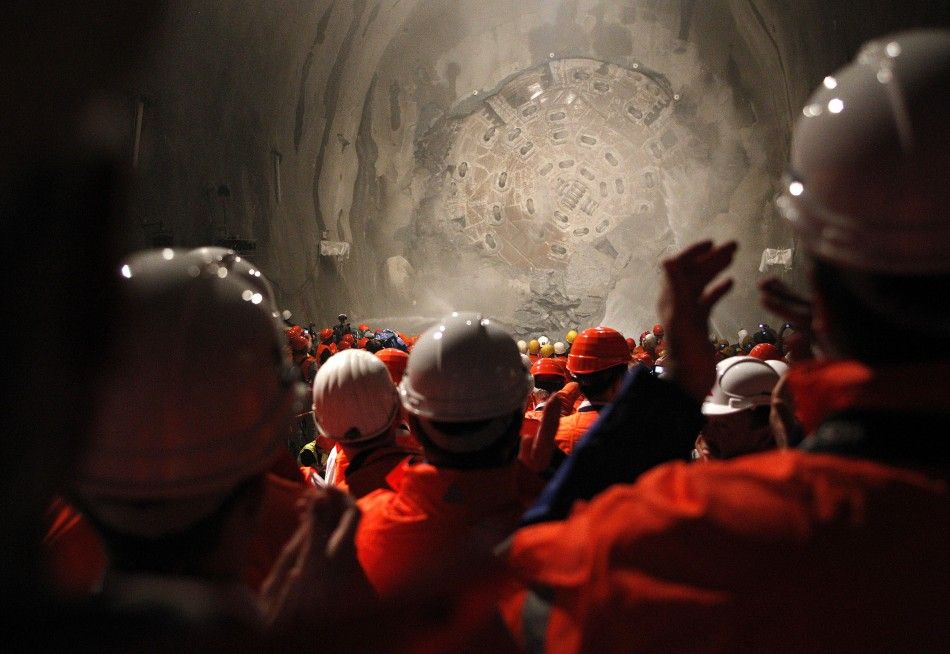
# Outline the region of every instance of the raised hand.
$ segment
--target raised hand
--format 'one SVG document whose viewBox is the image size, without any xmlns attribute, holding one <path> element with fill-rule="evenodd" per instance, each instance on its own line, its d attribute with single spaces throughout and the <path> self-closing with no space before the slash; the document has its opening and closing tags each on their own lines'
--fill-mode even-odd
<svg viewBox="0 0 950 654">
<path fill-rule="evenodd" d="M 716 362 L 713 349 L 708 339 L 708 321 L 712 308 L 732 287 L 733 279 L 726 279 L 713 284 L 714 280 L 732 261 L 738 245 L 734 242 L 716 246 L 710 241 L 702 241 L 663 261 L 664 283 L 658 302 L 658 316 L 665 327 L 668 352 L 666 365 L 670 377 L 697 401 L 702 402 L 714 382 Z"/>
<path fill-rule="evenodd" d="M 312 489 L 302 497 L 298 505 L 301 511 L 300 525 L 283 550 L 262 587 L 260 598 L 260 604 L 269 625 L 283 628 L 300 624 L 308 625 L 326 615 L 335 605 L 367 606 L 375 597 L 357 561 L 354 540 L 360 517 L 359 510 L 350 496 L 334 488 Z"/>
<path fill-rule="evenodd" d="M 564 400 L 559 392 L 549 398 L 543 409 L 541 423 L 535 435 L 522 438 L 519 459 L 530 471 L 540 473 L 548 469 L 555 447 L 555 438 L 558 428 L 561 411 Z"/>
</svg>

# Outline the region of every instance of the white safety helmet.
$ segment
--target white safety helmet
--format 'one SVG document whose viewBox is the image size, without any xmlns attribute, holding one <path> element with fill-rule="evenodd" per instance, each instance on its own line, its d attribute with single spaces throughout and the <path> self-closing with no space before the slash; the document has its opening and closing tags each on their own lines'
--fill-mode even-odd
<svg viewBox="0 0 950 654">
<path fill-rule="evenodd" d="M 541 336 L 537 339 L 540 346 L 543 346 L 549 343 L 550 343 L 550 341 L 549 337 L 545 336 Z"/>
<path fill-rule="evenodd" d="M 950 79 L 950 31 L 904 32 L 867 43 L 852 63 L 827 78 L 809 100 L 793 133 L 790 167 L 778 206 L 793 224 L 806 249 L 815 257 L 861 272 L 900 275 L 950 274 L 950 220 L 946 211 L 950 203 L 950 186 L 945 182 L 950 163 L 948 116 Z"/>
<path fill-rule="evenodd" d="M 526 371 L 530 371 L 533 365 L 531 358 L 527 354 L 521 353 L 520 355 L 522 363 Z"/>
<path fill-rule="evenodd" d="M 748 356 L 735 356 L 720 361 L 716 367 L 716 380 L 711 393 L 702 404 L 702 414 L 712 416 L 734 413 L 742 410 L 770 404 L 772 391 L 780 378 L 780 373 L 768 362 Z"/>
<path fill-rule="evenodd" d="M 555 354 L 560 355 L 564 355 L 567 349 L 566 346 L 563 342 L 555 342 L 554 346 L 554 350 Z"/>
<path fill-rule="evenodd" d="M 517 347 L 519 352 L 523 354 L 527 354 L 527 348 L 528 346 L 526 341 L 522 340 L 518 340 L 517 343 Z"/>
<path fill-rule="evenodd" d="M 391 427 L 398 414 L 399 406 L 399 397 L 388 370 L 382 360 L 370 352 L 358 349 L 346 349 L 329 358 L 319 370 L 313 382 L 313 399 L 314 419 L 319 432 L 326 437 L 348 444 L 355 444 L 375 438 Z"/>
<path fill-rule="evenodd" d="M 784 375 L 789 369 L 789 365 L 785 362 L 780 360 L 773 359 L 765 361 L 779 374 L 780 377 Z"/>
<path fill-rule="evenodd" d="M 653 333 L 649 333 L 644 336 L 642 346 L 645 349 L 649 351 L 655 351 L 657 344 L 657 338 Z"/>
<path fill-rule="evenodd" d="M 109 360 L 104 361 L 104 378 L 87 453 L 78 466 L 76 488 L 82 500 L 98 519 L 124 533 L 150 537 L 178 531 L 212 513 L 241 482 L 268 469 L 284 445 L 286 430 L 301 407 L 303 385 L 283 352 L 282 341 L 266 302 L 255 303 L 248 293 L 252 288 L 241 275 L 222 274 L 220 266 L 197 254 L 168 249 L 149 251 L 133 256 L 120 266 L 120 303 Z"/>
<path fill-rule="evenodd" d="M 533 385 L 533 378 L 525 367 L 514 340 L 504 329 L 477 313 L 455 312 L 440 321 L 420 336 L 411 352 L 406 372 L 399 389 L 404 408 L 420 420 L 428 437 L 440 448 L 455 452 L 468 452 L 480 450 L 497 440 L 506 430 L 512 414 L 523 408 Z M 491 422 L 477 433 L 449 434 L 438 430 L 432 422 L 464 423 L 487 420 Z"/>
</svg>

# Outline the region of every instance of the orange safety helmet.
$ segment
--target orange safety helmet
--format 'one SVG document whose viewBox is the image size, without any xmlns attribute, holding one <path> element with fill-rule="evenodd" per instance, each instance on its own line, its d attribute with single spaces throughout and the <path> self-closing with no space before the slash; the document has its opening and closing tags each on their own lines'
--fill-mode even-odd
<svg viewBox="0 0 950 654">
<path fill-rule="evenodd" d="M 301 326 L 295 325 L 286 331 L 287 345 L 295 352 L 299 352 L 308 350 L 311 344 L 311 340 L 309 336 Z"/>
<path fill-rule="evenodd" d="M 396 348 L 385 348 L 374 353 L 384 364 L 389 372 L 390 376 L 394 383 L 398 386 L 405 372 L 409 359 L 409 355 L 405 352 Z"/>
<path fill-rule="evenodd" d="M 536 378 L 552 377 L 564 381 L 567 379 L 566 371 L 562 365 L 558 363 L 556 359 L 550 358 L 539 358 L 532 366 L 530 372 Z"/>
<path fill-rule="evenodd" d="M 749 352 L 749 356 L 766 361 L 771 360 L 783 360 L 783 359 L 777 347 L 770 343 L 761 343 L 754 346 Z"/>
<path fill-rule="evenodd" d="M 624 338 L 621 333 L 611 328 L 602 326 L 587 329 L 578 336 L 573 343 L 567 362 L 567 370 L 574 375 L 582 375 L 595 373 L 619 365 L 627 365 L 630 361 L 630 351 Z"/>
</svg>

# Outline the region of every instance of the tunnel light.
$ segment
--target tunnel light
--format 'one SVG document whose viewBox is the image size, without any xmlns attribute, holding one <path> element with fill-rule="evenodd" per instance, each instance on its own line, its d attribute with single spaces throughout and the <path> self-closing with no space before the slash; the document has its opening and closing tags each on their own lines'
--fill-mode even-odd
<svg viewBox="0 0 950 654">
<path fill-rule="evenodd" d="M 827 89 L 832 90 L 837 87 L 837 81 L 834 77 L 830 76 L 826 76 L 823 81 L 823 84 Z"/>
<path fill-rule="evenodd" d="M 895 58 L 901 54 L 901 47 L 899 43 L 894 40 L 886 45 L 885 50 L 886 54 L 891 58 Z"/>
<path fill-rule="evenodd" d="M 223 267 L 219 267 L 217 271 L 217 276 L 222 279 L 226 278 L 228 274 L 228 270 L 227 269 Z"/>
<path fill-rule="evenodd" d="M 881 68 L 876 75 L 877 79 L 880 83 L 885 84 L 891 81 L 893 77 L 892 71 L 888 68 Z"/>
<path fill-rule="evenodd" d="M 252 296 L 251 300 L 252 304 L 256 305 L 261 303 L 263 299 L 263 298 L 262 294 L 258 293 L 254 293 Z"/>
<path fill-rule="evenodd" d="M 247 289 L 242 292 L 242 296 L 241 296 L 244 301 L 251 301 L 251 300 L 253 296 L 253 292 L 249 289 Z"/>
<path fill-rule="evenodd" d="M 793 196 L 799 196 L 803 193 L 804 189 L 802 182 L 795 181 L 790 183 L 788 188 L 789 192 Z"/>
<path fill-rule="evenodd" d="M 819 116 L 822 112 L 821 104 L 813 103 L 804 107 L 802 111 L 805 117 L 815 117 Z"/>
<path fill-rule="evenodd" d="M 126 278 L 130 278 L 132 277 L 132 273 L 129 265 L 127 264 L 122 266 L 121 271 L 122 276 Z"/>
<path fill-rule="evenodd" d="M 174 257 L 174 251 L 170 248 L 165 248 L 162 253 L 162 255 L 164 259 L 169 261 L 173 259 Z"/>
<path fill-rule="evenodd" d="M 832 113 L 836 114 L 841 112 L 844 107 L 843 101 L 839 98 L 834 98 L 828 102 L 828 110 Z"/>
</svg>

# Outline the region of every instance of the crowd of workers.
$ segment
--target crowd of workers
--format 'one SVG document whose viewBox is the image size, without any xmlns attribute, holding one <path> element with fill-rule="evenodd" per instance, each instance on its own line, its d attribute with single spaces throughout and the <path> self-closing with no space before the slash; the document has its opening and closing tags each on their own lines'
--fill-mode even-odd
<svg viewBox="0 0 950 654">
<path fill-rule="evenodd" d="M 760 284 L 764 306 L 788 322 L 779 333 L 765 324 L 731 342 L 708 336 L 709 313 L 734 282 L 721 278 L 738 246 L 701 241 L 664 260 L 657 325 L 634 340 L 604 325 L 573 331 L 554 344 L 546 336 L 518 343 L 488 316 L 454 311 L 417 337 L 347 322 L 320 331 L 281 324 L 271 288 L 260 271 L 233 251 L 155 249 L 123 260 L 110 284 L 116 287 L 108 334 L 82 424 L 68 463 L 47 473 L 60 459 L 21 458 L 38 476 L 17 517 L 38 505 L 46 517 L 10 527 L 46 534 L 32 566 L 3 570 L 8 592 L 21 599 L 5 616 L 10 642 L 111 651 L 324 648 L 358 651 L 945 651 L 950 642 L 950 524 L 945 437 L 950 427 L 950 325 L 944 291 L 950 286 L 946 96 L 950 35 L 934 32 L 905 34 L 873 44 L 816 92 L 794 135 L 783 207 L 808 255 L 811 300 L 770 279 Z M 299 451 L 285 447 L 301 418 L 315 425 L 315 438 Z M 892 348 L 894 334 L 931 347 Z M 31 581 L 50 580 L 50 593 L 27 590 Z"/>
</svg>

